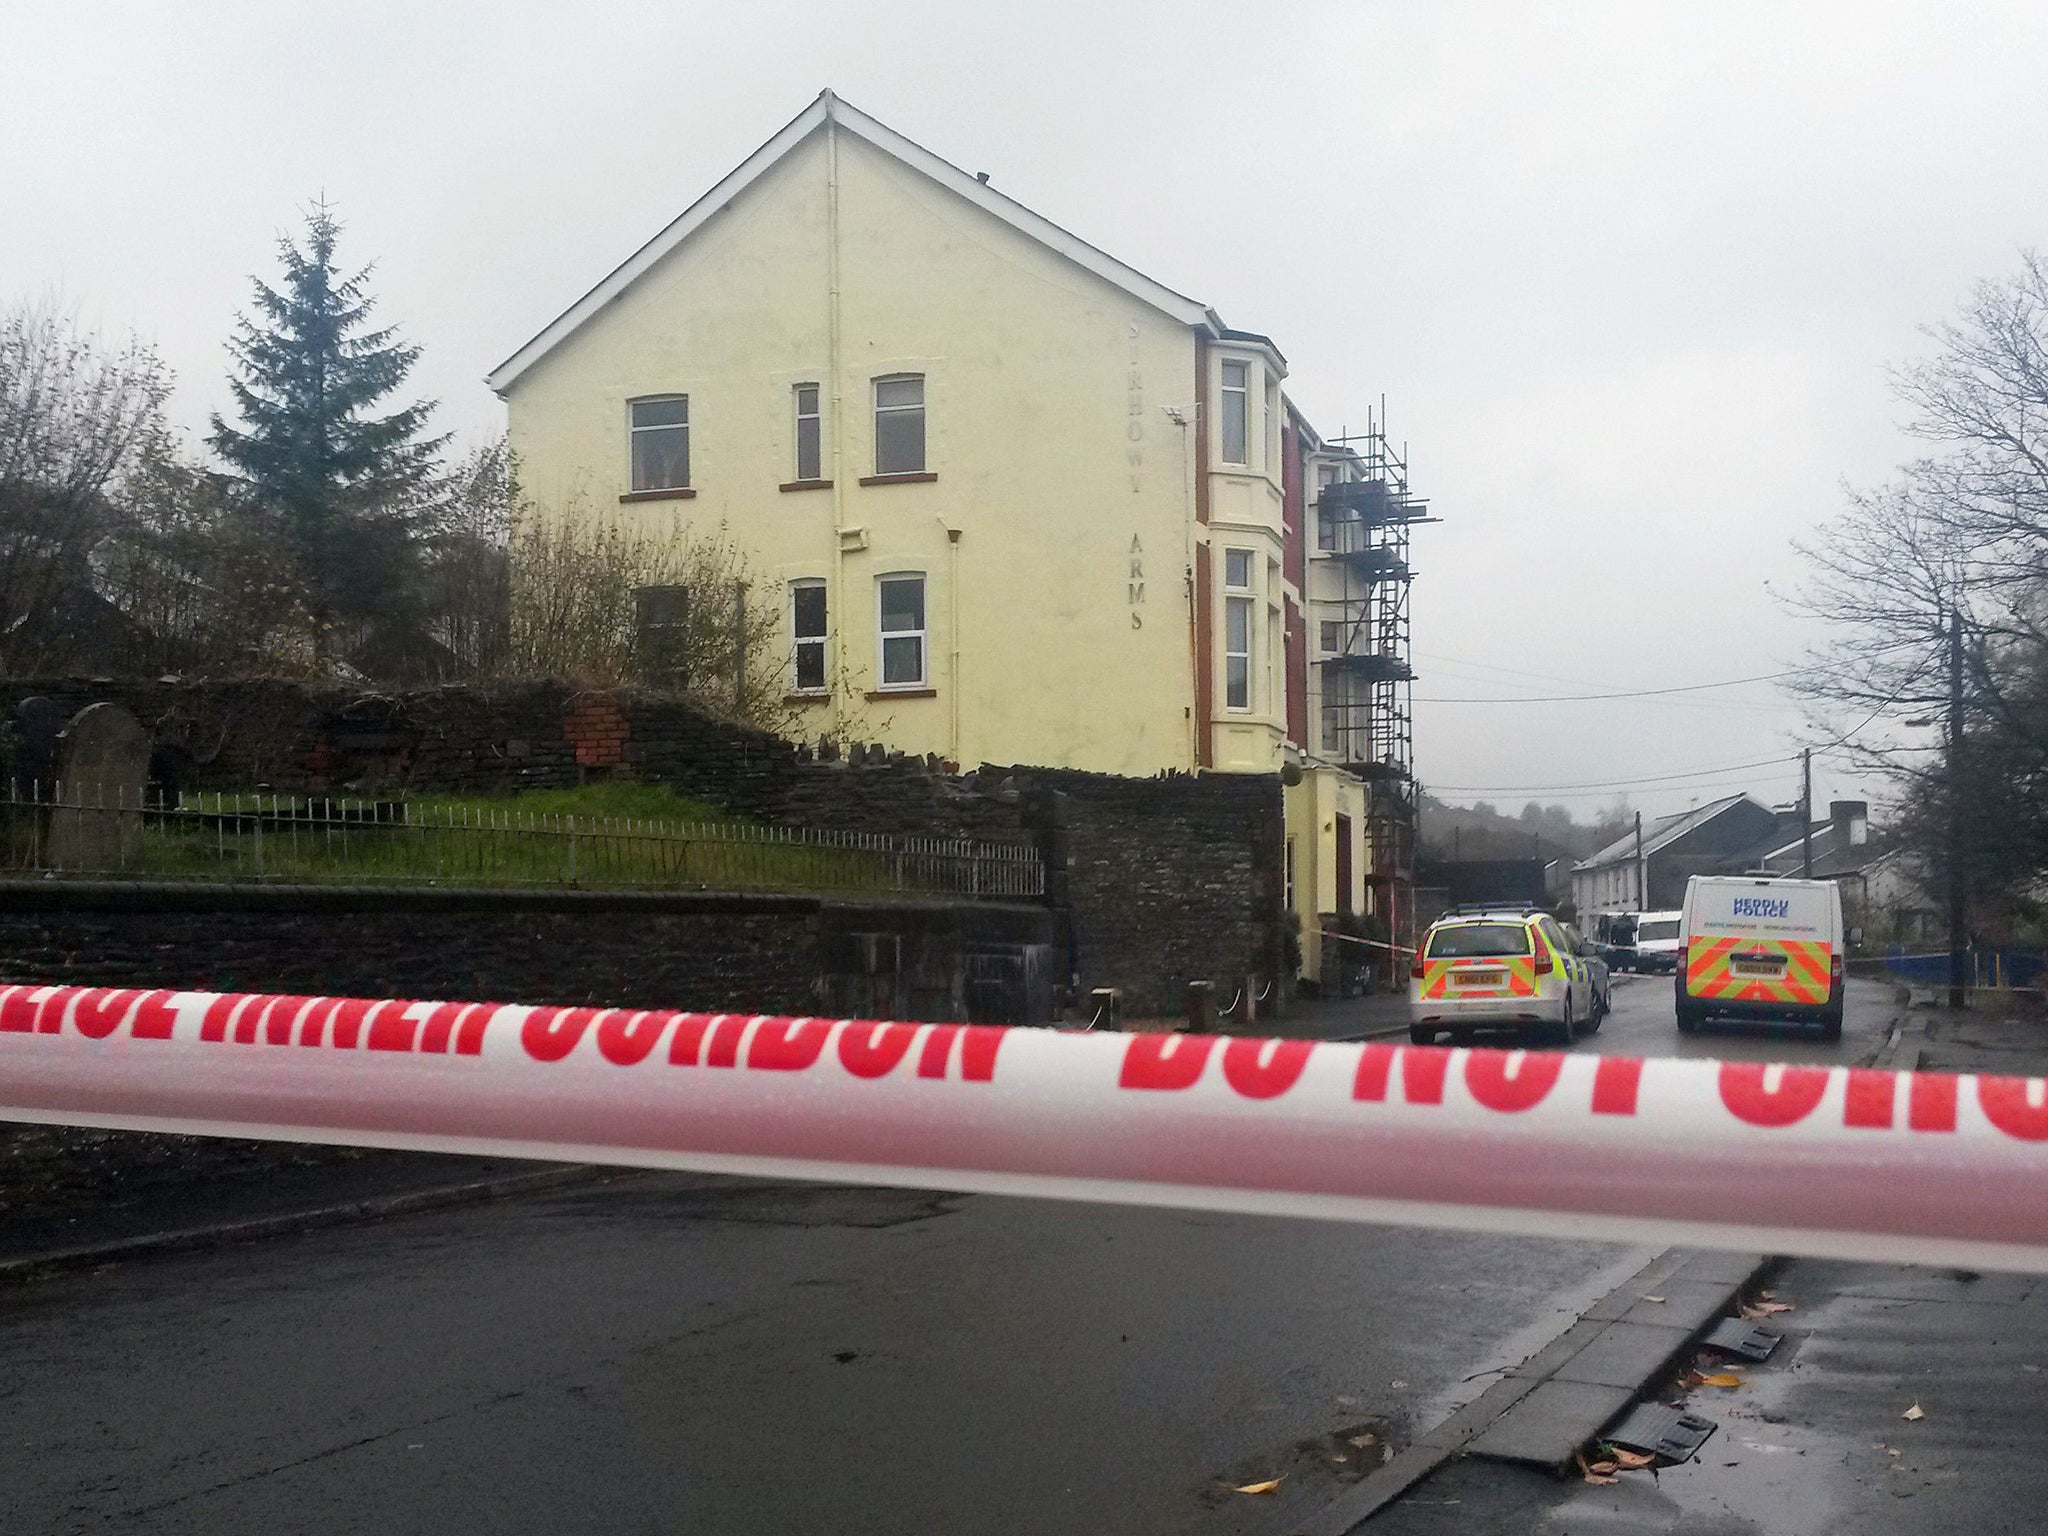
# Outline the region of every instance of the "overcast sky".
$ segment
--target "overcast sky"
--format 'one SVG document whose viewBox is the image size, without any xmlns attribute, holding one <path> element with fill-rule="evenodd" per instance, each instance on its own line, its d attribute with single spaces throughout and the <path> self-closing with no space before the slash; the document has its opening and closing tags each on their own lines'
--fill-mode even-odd
<svg viewBox="0 0 2048 1536">
<path fill-rule="evenodd" d="M 2048 234 L 2048 5 L 2010 4 L 1298 3 L 743 3 L 71 3 L 0 10 L 0 303 L 57 291 L 91 324 L 152 337 L 181 378 L 175 416 L 196 437 L 225 394 L 223 341 L 253 273 L 274 274 L 273 241 L 323 191 L 347 224 L 343 257 L 376 262 L 381 315 L 426 349 L 415 380 L 465 442 L 497 431 L 502 412 L 480 378 L 826 87 L 1144 272 L 1275 338 L 1291 361 L 1290 393 L 1324 431 L 1360 424 L 1380 394 L 1442 521 L 1417 539 L 1418 771 L 1449 800 L 1562 800 L 1584 814 L 1629 780 L 1637 806 L 1664 811 L 1737 787 L 1789 800 L 1797 772 L 1786 763 L 1655 785 L 1641 780 L 1786 756 L 1801 717 L 1771 685 L 1573 706 L 1433 702 L 1676 686 L 1776 673 L 1799 659 L 1809 633 L 1772 594 L 1798 584 L 1789 541 L 1840 509 L 1842 481 L 1877 482 L 1910 453 L 1883 368 L 1925 348 L 1917 331 Z M 1858 788 L 1823 770 L 1817 795 Z"/>
</svg>

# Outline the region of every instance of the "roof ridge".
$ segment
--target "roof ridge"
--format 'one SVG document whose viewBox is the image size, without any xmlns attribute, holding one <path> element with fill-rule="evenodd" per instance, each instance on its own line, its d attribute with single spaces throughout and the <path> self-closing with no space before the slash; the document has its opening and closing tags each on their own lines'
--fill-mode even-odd
<svg viewBox="0 0 2048 1536">
<path fill-rule="evenodd" d="M 1180 322 L 1218 334 L 1226 328 L 1216 310 L 1149 277 L 870 116 L 825 87 L 813 101 L 485 377 L 488 387 L 502 395 L 527 369 L 582 326 L 754 184 L 819 128 L 829 124 L 847 129 L 878 150 L 951 191 L 1045 247 Z"/>
</svg>

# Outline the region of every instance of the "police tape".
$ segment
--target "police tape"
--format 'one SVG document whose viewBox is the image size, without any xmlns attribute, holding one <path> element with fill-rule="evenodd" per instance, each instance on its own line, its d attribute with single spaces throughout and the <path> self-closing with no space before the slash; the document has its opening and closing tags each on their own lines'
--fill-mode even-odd
<svg viewBox="0 0 2048 1536">
<path fill-rule="evenodd" d="M 1331 930 L 1321 930 L 1320 935 L 1325 939 L 1338 941 L 1366 947 L 1392 951 L 1398 953 L 1411 955 L 1418 952 L 1413 947 L 1362 938 Z"/>
<path fill-rule="evenodd" d="M 10 985 L 0 989 L 0 1119 L 351 1144 L 1586 1238 L 1684 1243 L 1798 1254 L 2048 1272 L 2048 1085 L 2044 1080 L 1529 1052 L 662 1011 Z"/>
</svg>

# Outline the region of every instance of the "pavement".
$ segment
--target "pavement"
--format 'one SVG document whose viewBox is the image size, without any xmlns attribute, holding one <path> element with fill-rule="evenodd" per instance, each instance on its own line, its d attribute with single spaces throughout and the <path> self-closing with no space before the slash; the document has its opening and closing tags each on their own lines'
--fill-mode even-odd
<svg viewBox="0 0 2048 1536">
<path fill-rule="evenodd" d="M 1843 1536 L 1968 1531 L 1976 1536 L 2040 1531 L 2048 1503 L 2048 1279 L 2033 1276 L 1791 1259 L 1770 1276 L 1770 1297 L 1791 1310 L 1767 1319 L 1785 1338 L 1767 1362 L 1738 1371 L 1735 1388 L 1667 1383 L 1661 1398 L 1713 1419 L 1718 1427 L 1694 1461 L 1596 1483 L 1472 1458 L 1448 1462 L 1371 1520 L 1369 1536 L 1598 1536 L 1610 1532 L 1732 1536 Z M 1989 996 L 1959 1013 L 1917 1002 L 1893 1015 L 1902 1028 L 1873 1058 L 1882 1066 L 2026 1075 L 2048 1073 L 2048 1020 L 2038 1006 Z"/>
</svg>

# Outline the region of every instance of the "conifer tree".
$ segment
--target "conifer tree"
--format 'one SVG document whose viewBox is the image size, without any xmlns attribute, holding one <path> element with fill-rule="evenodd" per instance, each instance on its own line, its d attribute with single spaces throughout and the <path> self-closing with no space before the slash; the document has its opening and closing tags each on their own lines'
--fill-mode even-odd
<svg viewBox="0 0 2048 1536">
<path fill-rule="evenodd" d="M 369 329 L 368 265 L 347 275 L 334 262 L 340 226 L 323 200 L 308 215 L 303 248 L 286 235 L 278 240 L 284 280 L 277 289 L 255 278 L 256 315 L 240 314 L 229 348 L 234 367 L 230 382 L 242 426 L 234 428 L 215 413 L 209 441 L 292 551 L 315 619 L 316 643 L 323 656 L 372 646 L 388 652 L 407 648 L 402 632 L 417 628 L 418 547 L 445 438 L 421 435 L 436 402 L 421 401 L 380 416 L 373 409 L 402 386 L 421 349 L 398 340 L 394 328 Z"/>
</svg>

